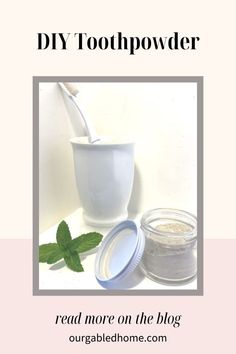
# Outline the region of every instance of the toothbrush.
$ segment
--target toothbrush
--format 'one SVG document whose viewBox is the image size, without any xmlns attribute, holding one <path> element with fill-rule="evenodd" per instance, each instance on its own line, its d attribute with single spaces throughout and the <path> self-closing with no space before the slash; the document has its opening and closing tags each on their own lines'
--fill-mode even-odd
<svg viewBox="0 0 236 354">
<path fill-rule="evenodd" d="M 89 143 L 93 144 L 93 143 L 101 141 L 101 139 L 97 134 L 95 130 L 86 116 L 86 119 L 79 105 L 78 99 L 77 96 L 79 91 L 77 87 L 74 85 L 70 83 L 64 82 L 63 83 L 59 82 L 58 83 L 61 88 L 65 93 L 71 100 L 79 112 L 82 118 L 85 125 L 86 131 L 88 137 Z"/>
</svg>

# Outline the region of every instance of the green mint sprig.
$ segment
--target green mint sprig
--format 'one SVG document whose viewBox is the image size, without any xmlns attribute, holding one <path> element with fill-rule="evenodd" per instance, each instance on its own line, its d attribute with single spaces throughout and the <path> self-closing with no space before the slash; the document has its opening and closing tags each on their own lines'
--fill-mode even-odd
<svg viewBox="0 0 236 354">
<path fill-rule="evenodd" d="M 44 244 L 39 246 L 39 262 L 43 263 L 52 264 L 57 262 L 63 258 L 68 268 L 76 272 L 83 272 L 84 270 L 80 258 L 79 253 L 87 252 L 96 247 L 101 241 L 103 237 L 100 233 L 94 232 L 83 234 L 73 239 L 72 239 L 70 231 L 67 222 L 63 221 L 59 224 L 56 235 L 56 239 L 57 243 L 52 243 Z"/>
</svg>

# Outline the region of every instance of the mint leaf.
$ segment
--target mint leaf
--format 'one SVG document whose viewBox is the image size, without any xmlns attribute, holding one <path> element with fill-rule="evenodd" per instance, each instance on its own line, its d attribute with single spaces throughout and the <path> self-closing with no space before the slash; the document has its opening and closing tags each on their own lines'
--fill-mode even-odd
<svg viewBox="0 0 236 354">
<path fill-rule="evenodd" d="M 68 268 L 76 272 L 83 272 L 84 270 L 82 265 L 80 259 L 79 253 L 86 252 L 96 247 L 101 241 L 103 237 L 100 233 L 94 232 L 87 233 L 80 236 L 72 240 L 71 234 L 67 223 L 63 220 L 58 226 L 56 236 L 57 243 L 52 243 L 46 244 L 39 246 L 39 262 L 45 262 L 48 264 L 53 264 L 57 262 L 63 258 Z"/>
<path fill-rule="evenodd" d="M 70 243 L 72 238 L 71 237 L 70 231 L 68 226 L 66 222 L 64 221 L 62 221 L 59 225 L 57 231 L 56 237 L 58 246 L 63 252 L 66 248 L 67 249 L 68 244 Z"/>
<path fill-rule="evenodd" d="M 96 247 L 101 241 L 103 237 L 100 233 L 94 232 L 89 232 L 91 233 L 84 234 L 76 238 L 72 239 L 72 240 L 68 246 L 71 251 L 77 250 L 76 251 L 79 253 L 86 252 Z"/>
<path fill-rule="evenodd" d="M 47 259 L 47 264 L 53 264 L 57 262 L 62 259 L 63 259 L 63 253 L 60 249 L 59 246 L 58 249 L 57 249 L 50 254 Z"/>
<path fill-rule="evenodd" d="M 79 255 L 76 251 L 72 251 L 68 250 L 64 253 L 64 259 L 67 266 L 67 267 L 73 271 L 78 272 L 83 272 L 84 270 L 81 263 Z"/>
<path fill-rule="evenodd" d="M 43 262 L 43 263 L 47 262 L 48 257 L 54 252 L 59 249 L 57 243 L 47 243 L 49 244 L 44 244 L 39 246 L 39 262 Z"/>
</svg>

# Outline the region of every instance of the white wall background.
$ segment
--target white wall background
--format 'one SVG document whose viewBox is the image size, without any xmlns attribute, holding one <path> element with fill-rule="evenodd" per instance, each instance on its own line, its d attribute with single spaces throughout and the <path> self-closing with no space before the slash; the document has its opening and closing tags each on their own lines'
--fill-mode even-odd
<svg viewBox="0 0 236 354">
<path fill-rule="evenodd" d="M 70 130 L 69 117 L 60 92 L 56 84 L 51 83 L 47 84 L 40 84 L 39 117 L 39 202 L 40 224 L 40 231 L 43 231 L 70 213 L 78 207 L 78 199 L 73 172 L 73 161 L 69 141 L 72 131 Z"/>
<path fill-rule="evenodd" d="M 130 212 L 135 214 L 157 207 L 172 207 L 186 210 L 196 214 L 197 210 L 197 88 L 195 83 L 79 83 L 78 87 L 80 91 L 79 98 L 99 134 L 117 136 L 132 136 L 136 142 L 135 153 L 136 161 L 135 180 L 129 208 Z M 64 217 L 80 206 L 75 184 L 72 155 L 72 150 L 68 142 L 70 137 L 84 135 L 83 125 L 77 113 L 69 100 L 64 96 L 56 83 L 40 83 L 40 231 L 44 230 Z"/>
</svg>

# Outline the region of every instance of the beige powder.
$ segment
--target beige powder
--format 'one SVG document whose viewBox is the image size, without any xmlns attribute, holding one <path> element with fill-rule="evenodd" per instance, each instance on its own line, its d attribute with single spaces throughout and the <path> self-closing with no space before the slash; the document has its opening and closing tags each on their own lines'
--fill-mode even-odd
<svg viewBox="0 0 236 354">
<path fill-rule="evenodd" d="M 176 233 L 183 233 L 190 232 L 194 229 L 189 225 L 184 223 L 167 223 L 165 224 L 159 224 L 156 228 L 156 230 L 161 232 Z"/>
</svg>

